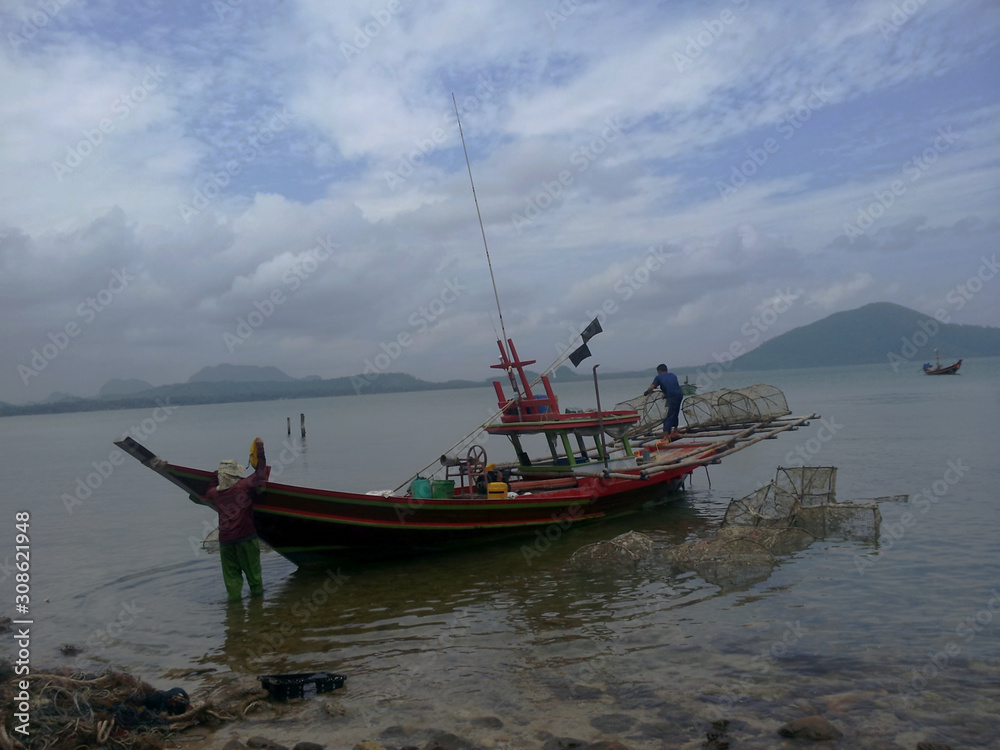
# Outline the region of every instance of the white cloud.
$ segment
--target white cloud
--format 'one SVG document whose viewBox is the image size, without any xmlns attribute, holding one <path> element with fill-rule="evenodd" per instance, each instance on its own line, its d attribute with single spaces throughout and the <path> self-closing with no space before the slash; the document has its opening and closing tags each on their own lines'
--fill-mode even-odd
<svg viewBox="0 0 1000 750">
<path fill-rule="evenodd" d="M 0 306 L 7 322 L 0 343 L 15 361 L 0 374 L 0 400 L 24 401 L 58 390 L 88 395 L 112 376 L 181 381 L 202 366 L 223 361 L 281 365 L 292 374 L 350 375 L 385 342 L 423 320 L 427 328 L 394 367 L 428 378 L 486 377 L 496 310 L 450 94 L 457 97 L 507 327 L 524 354 L 542 359 L 608 300 L 615 308 L 600 346 L 624 368 L 640 365 L 651 340 L 669 339 L 672 364 L 705 362 L 781 289 L 804 294 L 771 333 L 814 320 L 816 315 L 883 299 L 911 305 L 932 305 L 996 243 L 1000 144 L 994 100 L 1000 10 L 990 2 L 924 4 L 895 24 L 896 2 L 808 4 L 723 2 L 677 7 L 512 3 L 331 3 L 295 0 L 268 7 L 242 3 L 220 17 L 211 8 L 107 2 L 69 4 L 25 44 L 0 46 L 0 155 L 7 177 L 0 181 Z M 135 278 L 69 347 L 25 387 L 16 367 L 124 267 Z M 287 298 L 246 343 L 228 352 L 222 336 L 276 289 Z M 898 179 L 905 187 L 853 243 L 844 230 Z M 338 248 L 292 291 L 285 274 L 321 240 Z M 997 298 L 979 295 L 957 322 L 990 323 L 1000 319 Z M 958 135 L 923 171 L 907 173 L 907 162 L 933 146 L 942 127 Z M 421 313 L 455 280 L 467 289 L 432 320 Z M 17 28 L 36 5 L 19 1 L 0 10 L 6 28 Z M 663 248 L 665 261 L 638 284 L 635 277 L 651 249 Z M 735 172 L 745 179 L 724 197 L 719 189 Z"/>
</svg>

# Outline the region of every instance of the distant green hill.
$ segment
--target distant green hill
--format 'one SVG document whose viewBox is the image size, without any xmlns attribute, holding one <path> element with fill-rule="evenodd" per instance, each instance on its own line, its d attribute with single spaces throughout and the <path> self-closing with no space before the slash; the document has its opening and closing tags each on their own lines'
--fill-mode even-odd
<svg viewBox="0 0 1000 750">
<path fill-rule="evenodd" d="M 384 373 L 370 379 L 359 376 L 328 379 L 317 379 L 282 381 L 203 381 L 161 386 L 123 396 L 94 399 L 77 399 L 22 405 L 0 404 L 0 416 L 139 408 L 152 408 L 167 403 L 171 405 L 187 405 L 255 401 L 449 389 L 485 386 L 484 382 L 464 381 L 428 382 L 402 373 Z"/>
<path fill-rule="evenodd" d="M 256 366 L 225 364 L 203 368 L 189 378 L 188 383 L 203 382 L 290 382 L 296 379 L 277 368 L 272 366 Z"/>
<path fill-rule="evenodd" d="M 152 384 L 144 380 L 136 379 L 113 379 L 108 381 L 105 385 L 101 387 L 98 393 L 98 398 L 115 398 L 141 392 L 153 388 Z"/>
<path fill-rule="evenodd" d="M 918 365 L 933 359 L 935 349 L 939 350 L 942 362 L 950 363 L 961 358 L 1000 356 L 1000 328 L 940 323 L 932 317 L 899 305 L 884 302 L 869 304 L 853 310 L 833 314 L 812 324 L 800 327 L 765 342 L 755 349 L 735 359 L 729 369 L 738 370 L 761 370 L 867 364 L 913 362 Z"/>
<path fill-rule="evenodd" d="M 728 370 L 762 370 L 868 364 L 911 364 L 915 367 L 933 358 L 935 349 L 940 350 L 943 364 L 962 358 L 1000 356 L 1000 328 L 944 324 L 916 311 L 892 303 L 874 303 L 849 311 L 837 313 L 764 342 L 756 349 L 733 360 Z M 325 379 L 313 377 L 296 380 L 275 367 L 221 365 L 202 369 L 186 383 L 153 387 L 127 394 L 108 394 L 96 399 L 83 399 L 55 393 L 59 400 L 25 405 L 0 404 L 0 416 L 134 408 L 152 408 L 162 404 L 181 405 L 255 401 L 481 387 L 493 380 L 430 382 L 400 372 Z M 592 372 L 585 367 L 578 371 L 563 365 L 556 370 L 555 381 L 592 380 Z M 600 378 L 653 377 L 652 370 L 602 373 Z M 136 386 L 136 381 L 111 381 L 116 385 Z M 697 369 L 673 368 L 679 375 Z"/>
</svg>

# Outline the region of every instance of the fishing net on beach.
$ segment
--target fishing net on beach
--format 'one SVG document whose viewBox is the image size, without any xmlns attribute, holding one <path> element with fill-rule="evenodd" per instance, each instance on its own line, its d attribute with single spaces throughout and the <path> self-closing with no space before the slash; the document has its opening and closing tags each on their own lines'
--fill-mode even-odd
<svg viewBox="0 0 1000 750">
<path fill-rule="evenodd" d="M 785 396 L 782 391 L 774 386 L 763 384 L 759 384 L 739 389 L 725 389 L 690 395 L 683 402 L 682 411 L 688 428 L 725 427 L 770 420 L 790 414 Z"/>
<path fill-rule="evenodd" d="M 613 409 L 617 411 L 627 410 L 636 411 L 639 415 L 639 421 L 625 430 L 624 437 L 631 438 L 653 432 L 658 432 L 662 430 L 662 423 L 666 413 L 666 402 L 661 392 L 656 391 L 647 396 L 643 395 L 616 404 Z"/>
<path fill-rule="evenodd" d="M 101 747 L 143 750 L 166 747 L 167 740 L 174 732 L 196 725 L 218 726 L 223 722 L 245 717 L 251 712 L 271 708 L 266 692 L 254 678 L 236 678 L 223 684 L 195 703 L 191 703 L 185 691 L 179 688 L 159 691 L 135 676 L 111 670 L 96 675 L 59 669 L 48 672 L 34 672 L 24 678 L 0 675 L 0 703 L 5 706 L 13 705 L 21 679 L 28 680 L 31 710 L 28 740 L 17 740 L 21 737 L 13 732 L 13 717 L 6 714 L 0 715 L 0 750 L 53 748 L 57 750 L 75 750 L 82 747 Z"/>
<path fill-rule="evenodd" d="M 3 747 L 46 748 L 67 748 L 109 746 L 125 748 L 162 748 L 164 735 L 169 731 L 172 708 L 167 705 L 168 693 L 155 691 L 151 686 L 130 675 L 111 671 L 96 675 L 60 671 L 50 673 L 34 672 L 27 678 L 32 705 L 29 739 L 26 743 L 11 744 L 6 725 L 0 743 Z M 177 710 L 182 713 L 188 704 L 186 693 L 177 689 Z M 8 690 L 14 691 L 13 680 L 0 688 L 0 694 L 6 699 Z M 152 703 L 154 697 L 161 702 Z M 8 705 L 14 702 L 5 700 Z"/>
</svg>

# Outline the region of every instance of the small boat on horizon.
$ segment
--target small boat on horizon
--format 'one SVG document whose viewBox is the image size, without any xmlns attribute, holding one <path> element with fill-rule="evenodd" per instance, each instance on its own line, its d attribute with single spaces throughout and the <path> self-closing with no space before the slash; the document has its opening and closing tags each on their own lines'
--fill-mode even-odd
<svg viewBox="0 0 1000 750">
<path fill-rule="evenodd" d="M 685 376 L 684 383 L 681 384 L 682 392 L 684 396 L 692 395 L 696 393 L 698 388 L 697 384 L 690 383 L 687 376 Z"/>
<path fill-rule="evenodd" d="M 930 362 L 924 364 L 922 370 L 925 375 L 934 375 L 957 374 L 961 365 L 963 360 L 961 359 L 951 365 L 941 366 L 939 354 L 937 349 L 935 349 L 935 364 L 932 366 Z"/>
</svg>

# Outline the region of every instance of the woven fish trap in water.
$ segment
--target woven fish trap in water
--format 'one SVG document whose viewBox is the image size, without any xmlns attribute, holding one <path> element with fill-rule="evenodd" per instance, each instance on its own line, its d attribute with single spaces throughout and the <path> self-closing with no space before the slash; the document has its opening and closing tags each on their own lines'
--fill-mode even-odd
<svg viewBox="0 0 1000 750">
<path fill-rule="evenodd" d="M 651 538 L 641 533 L 631 531 L 609 540 L 604 540 L 584 546 L 574 552 L 570 559 L 570 564 L 577 568 L 615 568 L 625 566 L 633 566 L 646 557 L 653 551 L 654 545 Z"/>
<path fill-rule="evenodd" d="M 770 575 L 777 562 L 773 553 L 757 540 L 750 538 L 733 538 L 715 537 L 681 544 L 668 550 L 667 559 L 677 567 L 694 573 L 708 582 L 724 588 L 741 587 L 764 580 Z"/>
<path fill-rule="evenodd" d="M 877 539 L 882 518 L 876 502 L 860 503 L 836 502 L 836 467 L 808 467 L 778 467 L 774 480 L 745 497 L 731 501 L 724 517 L 724 527 L 745 528 L 801 529 L 815 537 L 835 537 L 852 540 L 873 541 Z"/>
</svg>

